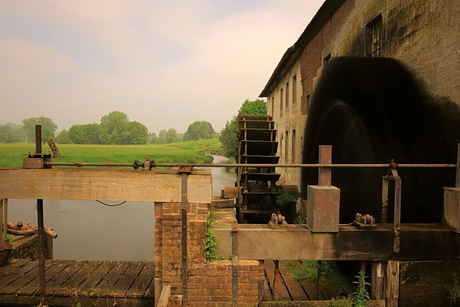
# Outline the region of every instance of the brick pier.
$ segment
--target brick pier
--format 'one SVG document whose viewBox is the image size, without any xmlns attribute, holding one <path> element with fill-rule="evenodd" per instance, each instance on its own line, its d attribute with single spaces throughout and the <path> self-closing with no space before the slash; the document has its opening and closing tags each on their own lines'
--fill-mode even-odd
<svg viewBox="0 0 460 307">
<path fill-rule="evenodd" d="M 205 252 L 205 235 L 207 228 L 208 204 L 189 204 L 187 206 L 187 280 L 186 290 L 188 298 L 187 302 L 189 306 L 229 307 L 234 305 L 233 299 L 235 298 L 239 307 L 251 306 L 257 306 L 262 296 L 263 290 L 264 273 L 263 262 L 251 260 L 243 260 L 235 261 L 227 260 L 207 262 Z M 156 298 L 158 298 L 163 285 L 171 285 L 171 295 L 183 295 L 182 261 L 181 218 L 181 203 L 155 203 L 155 261 L 156 265 L 155 270 Z M 237 278 L 233 279 L 234 264 L 237 268 Z M 237 287 L 237 293 L 232 292 L 233 287 Z"/>
</svg>

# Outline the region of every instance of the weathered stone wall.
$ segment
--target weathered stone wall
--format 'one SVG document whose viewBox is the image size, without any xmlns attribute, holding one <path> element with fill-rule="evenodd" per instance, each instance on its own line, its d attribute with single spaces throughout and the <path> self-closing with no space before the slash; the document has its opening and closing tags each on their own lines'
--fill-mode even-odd
<svg viewBox="0 0 460 307">
<path fill-rule="evenodd" d="M 15 236 L 11 238 L 9 242 L 13 247 L 13 249 L 10 255 L 10 258 L 23 258 L 38 259 L 38 235 L 33 235 L 31 236 Z M 45 240 L 44 253 L 46 259 L 53 259 L 53 239 L 49 236 L 45 236 Z"/>
<path fill-rule="evenodd" d="M 188 306 L 232 306 L 232 260 L 207 262 L 205 253 L 208 210 L 208 204 L 187 204 L 187 211 L 187 276 Z M 155 267 L 156 291 L 160 290 L 161 285 L 170 285 L 172 295 L 182 295 L 182 272 L 181 203 L 155 203 Z M 260 287 L 264 277 L 262 261 L 238 261 L 238 306 L 257 306 L 262 289 Z"/>
<path fill-rule="evenodd" d="M 303 105 L 302 111 L 306 114 L 306 96 L 311 95 L 314 87 L 314 80 L 323 65 L 324 58 L 330 53 L 333 58 L 339 56 L 366 56 L 366 26 L 379 15 L 382 19 L 382 51 L 381 56 L 397 59 L 407 66 L 429 93 L 435 96 L 445 96 L 460 105 L 460 90 L 456 77 L 460 68 L 459 54 L 460 42 L 460 35 L 458 35 L 460 7 L 455 1 L 431 0 L 388 0 L 384 1 L 368 0 L 348 0 L 334 13 L 315 37 L 304 49 L 300 59 L 303 91 L 302 101 Z"/>
<path fill-rule="evenodd" d="M 290 133 L 296 128 L 296 136 L 299 143 L 296 147 L 300 157 L 294 160 L 301 159 L 305 124 L 308 117 L 309 106 L 314 90 L 315 85 L 328 58 L 334 58 L 340 56 L 366 56 L 367 26 L 380 15 L 382 24 L 381 56 L 399 60 L 412 72 L 425 92 L 435 100 L 444 97 L 444 99 L 460 105 L 460 88 L 457 75 L 460 70 L 460 36 L 458 32 L 460 25 L 460 6 L 457 1 L 431 0 L 346 0 L 342 5 L 332 9 L 333 13 L 325 17 L 325 22 L 319 29 L 315 29 L 296 62 L 287 71 L 285 76 L 279 76 L 280 80 L 271 93 L 267 96 L 268 111 L 274 118 L 278 132 L 278 140 L 280 144 L 278 151 L 282 162 L 291 162 L 291 154 L 286 155 L 286 132 Z M 302 100 L 287 113 L 285 107 L 280 106 L 281 101 L 285 105 L 285 97 L 281 98 L 281 89 L 285 88 L 286 82 L 298 69 L 300 72 L 301 88 L 298 92 Z M 280 181 L 289 184 L 300 184 L 299 169 L 283 169 Z M 288 139 L 289 145 L 293 140 Z M 332 3 L 338 1 L 326 1 Z"/>
</svg>

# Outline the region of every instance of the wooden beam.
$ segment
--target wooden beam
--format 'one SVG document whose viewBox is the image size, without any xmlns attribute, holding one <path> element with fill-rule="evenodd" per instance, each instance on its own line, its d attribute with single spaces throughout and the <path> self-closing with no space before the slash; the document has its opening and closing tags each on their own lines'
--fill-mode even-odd
<svg viewBox="0 0 460 307">
<path fill-rule="evenodd" d="M 8 169 L 0 169 L 0 198 L 21 199 L 51 199 L 74 200 L 138 201 L 155 202 L 181 202 L 181 175 L 174 170 L 154 170 L 150 171 L 144 170 L 118 169 L 88 169 L 66 168 L 44 169 Z M 195 203 L 210 203 L 212 196 L 212 182 L 209 170 L 195 170 L 187 177 L 188 195 L 188 202 Z"/>
<path fill-rule="evenodd" d="M 393 224 L 380 224 L 370 229 L 358 229 L 353 226 L 341 226 L 338 233 L 314 233 L 304 225 L 291 225 L 282 229 L 272 229 L 267 225 L 239 224 L 237 236 L 238 243 L 237 254 L 239 259 L 250 260 L 266 260 L 270 259 L 287 260 L 421 260 L 444 260 L 460 258 L 460 234 L 456 234 L 436 224 L 419 224 L 415 225 L 403 224 L 401 228 L 401 246 L 399 254 L 393 251 Z M 231 255 L 231 224 L 217 224 L 214 229 L 218 240 L 217 253 L 227 257 Z"/>
</svg>

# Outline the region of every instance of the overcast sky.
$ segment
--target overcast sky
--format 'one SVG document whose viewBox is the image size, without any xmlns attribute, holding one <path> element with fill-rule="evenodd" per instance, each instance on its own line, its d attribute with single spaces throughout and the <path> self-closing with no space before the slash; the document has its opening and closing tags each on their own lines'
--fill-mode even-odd
<svg viewBox="0 0 460 307">
<path fill-rule="evenodd" d="M 228 120 L 232 118 L 246 99 L 253 100 L 257 98 L 286 49 L 293 45 L 324 1 L 320 0 L 190 0 L 186 1 L 142 0 L 53 1 L 49 0 L 0 0 L 0 123 L 21 123 L 23 118 L 44 116 L 51 118 L 58 126 L 58 132 L 75 124 L 99 123 L 102 116 L 114 111 L 126 112 L 130 120 L 142 123 L 152 132 L 158 133 L 161 129 L 175 128 L 179 132 L 184 132 L 193 121 L 202 120 L 210 122 L 216 131 L 220 131 Z"/>
</svg>

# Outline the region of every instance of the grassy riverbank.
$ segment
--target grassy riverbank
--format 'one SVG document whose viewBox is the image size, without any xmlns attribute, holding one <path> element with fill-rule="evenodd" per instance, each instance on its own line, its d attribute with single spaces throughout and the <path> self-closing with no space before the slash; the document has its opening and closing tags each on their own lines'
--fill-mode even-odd
<svg viewBox="0 0 460 307">
<path fill-rule="evenodd" d="M 217 139 L 169 144 L 153 145 L 90 145 L 68 144 L 57 144 L 61 154 L 61 159 L 54 159 L 54 161 L 61 162 L 84 162 L 101 163 L 105 162 L 128 163 L 138 160 L 145 160 L 147 157 L 159 163 L 208 163 L 212 162 L 212 157 L 205 155 L 210 153 L 217 154 L 221 154 L 221 142 Z M 22 160 L 29 153 L 35 152 L 35 143 L 0 143 L 0 166 L 22 166 Z M 47 144 L 44 144 L 42 150 L 46 153 L 51 152 Z"/>
</svg>

